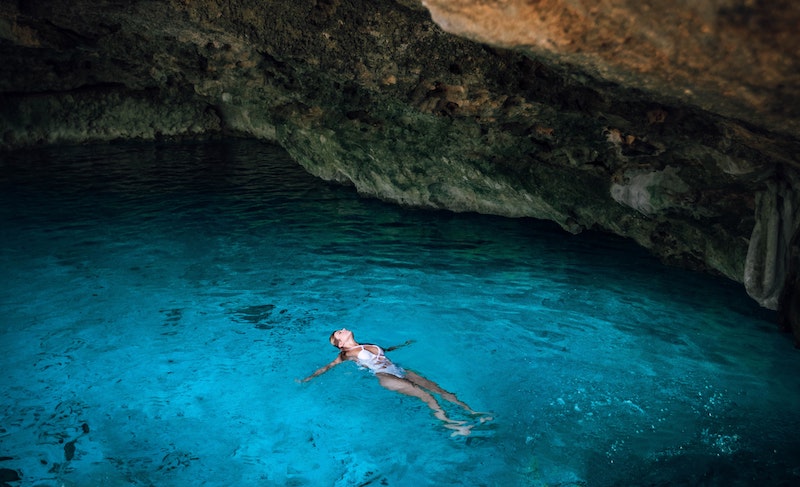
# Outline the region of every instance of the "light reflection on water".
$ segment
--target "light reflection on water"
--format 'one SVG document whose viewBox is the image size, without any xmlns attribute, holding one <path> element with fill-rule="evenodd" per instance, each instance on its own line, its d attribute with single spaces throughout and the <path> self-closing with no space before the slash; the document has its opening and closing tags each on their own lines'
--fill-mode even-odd
<svg viewBox="0 0 800 487">
<path fill-rule="evenodd" d="M 555 485 L 746 484 L 752 477 L 794 482 L 800 474 L 798 358 L 789 338 L 776 332 L 772 315 L 757 308 L 736 284 L 664 267 L 625 241 L 601 235 L 570 236 L 544 222 L 404 209 L 357 197 L 351 189 L 327 185 L 301 172 L 280 150 L 254 142 L 231 141 L 211 144 L 121 145 L 51 149 L 0 156 L 2 276 L 0 280 L 0 367 L 4 373 L 0 466 L 22 472 L 20 483 L 187 485 L 200 479 L 211 485 L 444 485 Z M 353 327 L 359 339 L 388 346 L 414 339 L 414 344 L 390 354 L 393 359 L 454 391 L 475 409 L 492 411 L 497 419 L 468 438 L 450 438 L 423 405 L 380 388 L 370 375 L 347 363 L 305 385 L 294 382 L 334 358 L 326 339 L 332 328 Z"/>
</svg>

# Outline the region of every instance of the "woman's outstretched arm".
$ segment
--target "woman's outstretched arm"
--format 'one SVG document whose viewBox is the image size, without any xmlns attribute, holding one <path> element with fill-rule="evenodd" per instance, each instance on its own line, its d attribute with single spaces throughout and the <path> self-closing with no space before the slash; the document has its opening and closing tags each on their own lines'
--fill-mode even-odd
<svg viewBox="0 0 800 487">
<path fill-rule="evenodd" d="M 335 366 L 343 362 L 342 357 L 340 353 L 333 361 L 317 370 L 312 374 L 301 381 L 303 382 L 307 382 L 316 377 L 326 372 Z"/>
<path fill-rule="evenodd" d="M 407 341 L 399 345 L 389 347 L 384 350 L 388 352 L 389 352 L 403 347 L 411 344 L 415 342 L 415 340 L 407 340 Z"/>
</svg>

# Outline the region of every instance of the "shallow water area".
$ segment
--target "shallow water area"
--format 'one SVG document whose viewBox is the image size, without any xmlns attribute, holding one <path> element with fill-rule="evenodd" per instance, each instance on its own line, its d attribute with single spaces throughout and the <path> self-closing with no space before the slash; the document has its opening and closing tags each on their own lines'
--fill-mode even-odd
<svg viewBox="0 0 800 487">
<path fill-rule="evenodd" d="M 574 237 L 545 222 L 407 209 L 359 197 L 352 188 L 326 184 L 305 173 L 278 148 L 253 141 L 233 140 L 213 143 L 112 145 L 56 148 L 0 154 L 0 365 L 5 390 L 0 401 L 0 468 L 16 472 L 15 486 L 54 485 L 415 485 L 790 485 L 800 482 L 800 373 L 800 358 L 788 335 L 778 333 L 773 314 L 757 307 L 736 283 L 663 266 L 628 241 L 589 232 Z M 327 336 L 342 326 L 354 330 L 359 341 L 387 346 L 414 342 L 387 355 L 398 364 L 437 382 L 476 410 L 492 412 L 493 420 L 482 424 L 457 406 L 443 403 L 449 416 L 475 425 L 470 436 L 453 436 L 422 402 L 381 388 L 373 375 L 348 362 L 307 383 L 297 382 L 336 357 Z"/>
</svg>

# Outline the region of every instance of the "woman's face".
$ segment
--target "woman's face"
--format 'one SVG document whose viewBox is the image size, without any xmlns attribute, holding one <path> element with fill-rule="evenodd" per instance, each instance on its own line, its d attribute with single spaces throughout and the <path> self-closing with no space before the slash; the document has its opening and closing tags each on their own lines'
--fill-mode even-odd
<svg viewBox="0 0 800 487">
<path fill-rule="evenodd" d="M 342 344 L 347 342 L 353 338 L 353 333 L 345 328 L 335 331 L 332 336 L 332 344 L 338 347 Z"/>
</svg>

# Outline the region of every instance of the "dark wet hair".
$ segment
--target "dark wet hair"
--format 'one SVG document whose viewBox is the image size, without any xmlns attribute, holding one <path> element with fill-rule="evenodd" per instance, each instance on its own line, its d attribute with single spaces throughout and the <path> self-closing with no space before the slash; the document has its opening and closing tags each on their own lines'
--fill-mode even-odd
<svg viewBox="0 0 800 487">
<path fill-rule="evenodd" d="M 335 336 L 336 331 L 335 331 L 330 335 L 329 340 L 329 342 L 334 346 L 337 348 L 339 348 L 339 344 L 340 344 L 339 340 L 336 339 Z"/>
</svg>

